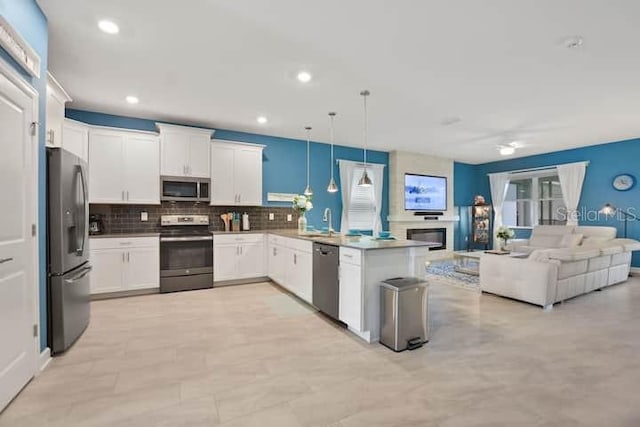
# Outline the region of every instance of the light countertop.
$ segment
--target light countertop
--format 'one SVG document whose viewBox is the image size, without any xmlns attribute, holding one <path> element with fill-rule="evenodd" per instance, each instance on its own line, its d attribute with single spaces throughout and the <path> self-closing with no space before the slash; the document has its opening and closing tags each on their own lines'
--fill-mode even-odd
<svg viewBox="0 0 640 427">
<path fill-rule="evenodd" d="M 392 249 L 418 247 L 431 247 L 440 245 L 426 242 L 410 240 L 381 240 L 368 236 L 346 236 L 339 234 L 335 234 L 330 237 L 327 235 L 322 235 L 318 232 L 299 235 L 296 229 L 279 229 L 275 230 L 255 230 L 235 232 L 215 231 L 210 232 L 215 236 L 220 235 L 247 234 L 272 234 L 290 238 L 294 238 L 308 241 L 363 250 Z M 156 237 L 161 234 L 157 232 L 140 232 L 136 233 L 110 233 L 98 235 L 90 235 L 90 238 L 122 238 L 145 237 Z"/>
<path fill-rule="evenodd" d="M 93 235 L 89 235 L 89 238 L 93 239 L 110 238 L 123 238 L 146 237 L 159 237 L 160 233 L 158 232 L 135 232 L 131 233 L 124 232 L 120 233 L 109 233 Z"/>
</svg>

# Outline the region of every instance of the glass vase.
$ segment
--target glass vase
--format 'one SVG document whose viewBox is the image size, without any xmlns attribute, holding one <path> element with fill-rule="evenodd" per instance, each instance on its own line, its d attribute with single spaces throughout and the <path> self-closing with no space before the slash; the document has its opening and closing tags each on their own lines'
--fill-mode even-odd
<svg viewBox="0 0 640 427">
<path fill-rule="evenodd" d="M 307 220 L 304 212 L 301 212 L 298 219 L 298 233 L 301 234 L 306 233 L 307 229 Z"/>
</svg>

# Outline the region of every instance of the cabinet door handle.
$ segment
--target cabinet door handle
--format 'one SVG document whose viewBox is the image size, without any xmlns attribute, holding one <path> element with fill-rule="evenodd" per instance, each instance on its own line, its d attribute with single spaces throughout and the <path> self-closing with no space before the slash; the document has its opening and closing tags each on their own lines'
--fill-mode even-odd
<svg viewBox="0 0 640 427">
<path fill-rule="evenodd" d="M 122 201 L 126 200 L 125 199 L 125 192 L 126 191 L 122 190 L 122 194 L 121 198 L 122 196 Z"/>
<path fill-rule="evenodd" d="M 297 254 L 294 254 L 294 265 L 298 264 L 297 263 Z"/>
<path fill-rule="evenodd" d="M 14 259 L 11 257 L 6 258 L 0 259 L 0 264 L 3 264 L 11 261 Z"/>
<path fill-rule="evenodd" d="M 130 262 L 130 252 L 127 252 L 127 262 Z"/>
<path fill-rule="evenodd" d="M 125 261 L 125 254 L 123 251 L 122 256 L 122 263 L 126 262 Z"/>
<path fill-rule="evenodd" d="M 240 254 L 243 255 L 243 249 L 241 245 L 240 248 Z"/>
<path fill-rule="evenodd" d="M 129 201 L 129 192 L 127 189 L 126 194 L 126 200 Z"/>
</svg>

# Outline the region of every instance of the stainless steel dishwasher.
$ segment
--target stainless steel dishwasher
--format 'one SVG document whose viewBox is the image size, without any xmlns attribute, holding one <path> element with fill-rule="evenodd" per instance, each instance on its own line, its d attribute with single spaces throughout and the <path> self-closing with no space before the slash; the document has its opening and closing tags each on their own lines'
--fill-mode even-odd
<svg viewBox="0 0 640 427">
<path fill-rule="evenodd" d="M 337 320 L 339 315 L 339 281 L 338 277 L 339 259 L 339 248 L 336 246 L 317 243 L 313 243 L 313 297 L 312 302 L 314 306 L 327 315 Z"/>
</svg>

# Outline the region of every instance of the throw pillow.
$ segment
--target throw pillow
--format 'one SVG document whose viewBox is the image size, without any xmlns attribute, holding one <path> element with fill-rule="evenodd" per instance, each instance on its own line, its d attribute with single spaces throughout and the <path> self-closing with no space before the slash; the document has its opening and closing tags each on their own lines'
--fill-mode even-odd
<svg viewBox="0 0 640 427">
<path fill-rule="evenodd" d="M 578 234 L 568 234 L 563 236 L 559 244 L 560 249 L 561 248 L 571 248 L 579 246 L 583 238 L 583 234 L 582 234 L 576 233 Z"/>
</svg>

